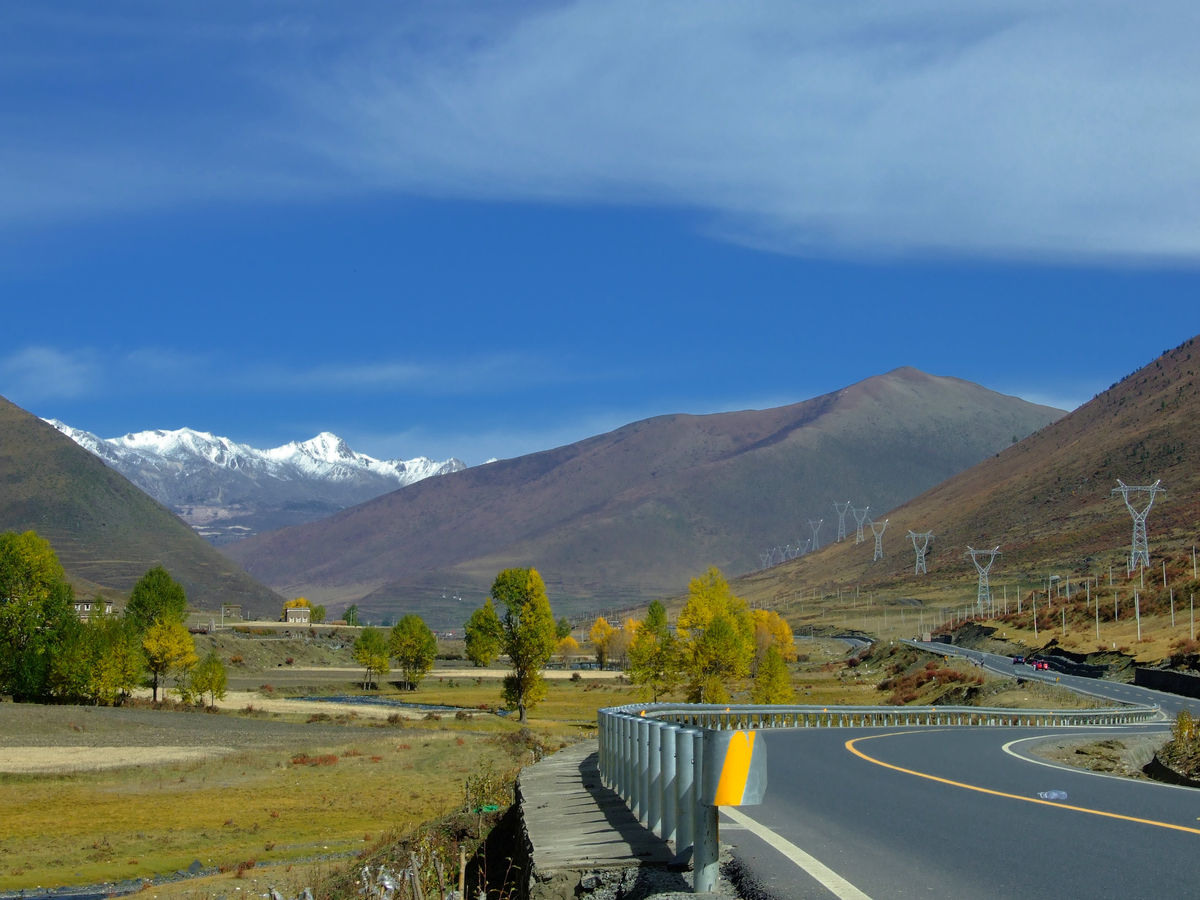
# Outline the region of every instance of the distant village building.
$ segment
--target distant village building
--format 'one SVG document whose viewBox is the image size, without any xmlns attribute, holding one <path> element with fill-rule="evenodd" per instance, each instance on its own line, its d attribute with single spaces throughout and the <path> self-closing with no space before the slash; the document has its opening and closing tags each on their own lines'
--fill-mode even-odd
<svg viewBox="0 0 1200 900">
<path fill-rule="evenodd" d="M 74 604 L 75 611 L 80 620 L 86 622 L 94 615 L 107 615 L 112 615 L 114 607 L 113 601 L 99 597 L 92 600 L 76 600 Z"/>
<path fill-rule="evenodd" d="M 304 606 L 297 607 L 289 607 L 284 610 L 284 621 L 288 623 L 308 625 L 310 622 L 311 608 Z"/>
<path fill-rule="evenodd" d="M 242 619 L 242 604 L 226 603 L 222 605 L 222 620 L 238 620 Z"/>
</svg>

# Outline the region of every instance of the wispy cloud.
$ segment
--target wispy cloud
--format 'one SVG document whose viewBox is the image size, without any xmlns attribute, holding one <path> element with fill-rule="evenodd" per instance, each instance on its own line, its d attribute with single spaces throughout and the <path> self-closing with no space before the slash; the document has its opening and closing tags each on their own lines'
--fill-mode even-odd
<svg viewBox="0 0 1200 900">
<path fill-rule="evenodd" d="M 34 403 L 50 400 L 78 398 L 95 391 L 104 378 L 103 366 L 91 352 L 71 352 L 45 346 L 29 346 L 0 359 L 0 394 L 23 403 Z"/>
<path fill-rule="evenodd" d="M 547 360 L 500 354 L 446 358 L 434 363 L 401 359 L 326 363 L 310 366 L 230 359 L 228 353 L 185 351 L 161 347 L 145 347 L 113 354 L 94 348 L 66 349 L 31 345 L 0 360 L 0 392 L 29 403 L 46 399 L 118 395 L 224 393 L 231 391 L 271 394 L 409 395 L 418 396 L 501 393 L 579 378 Z"/>
<path fill-rule="evenodd" d="M 0 220 L 12 223 L 110 208 L 155 208 L 172 203 L 383 191 L 503 200 L 661 205 L 695 210 L 713 236 L 793 254 L 933 254 L 1049 258 L 1196 260 L 1200 255 L 1200 171 L 1193 163 L 1200 155 L 1200 57 L 1194 50 L 1200 7 L 1180 0 L 1140 6 L 1120 0 L 1001 0 L 839 4 L 774 0 L 736 4 L 583 0 L 571 3 L 507 4 L 481 12 L 470 4 L 387 5 L 354 12 L 339 4 L 280 13 L 275 5 L 223 6 L 223 13 L 140 12 L 174 18 L 148 22 L 80 16 L 69 27 L 100 39 L 67 69 L 74 96 L 42 96 L 51 76 L 28 77 L 55 47 L 45 26 L 0 75 L 33 96 L 0 143 Z M 107 73 L 86 95 L 84 77 Z"/>
</svg>

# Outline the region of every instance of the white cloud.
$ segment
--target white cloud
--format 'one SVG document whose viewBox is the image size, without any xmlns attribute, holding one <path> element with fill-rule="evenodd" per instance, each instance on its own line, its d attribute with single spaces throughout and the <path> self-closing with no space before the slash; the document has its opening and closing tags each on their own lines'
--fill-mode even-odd
<svg viewBox="0 0 1200 900">
<path fill-rule="evenodd" d="M 28 346 L 0 360 L 0 394 L 23 406 L 48 400 L 77 398 L 88 394 L 95 390 L 104 373 L 90 351 L 74 352 L 43 346 Z"/>
<path fill-rule="evenodd" d="M 1149 9 L 1116 2 L 866 3 L 833 7 L 815 3 L 624 3 L 571 3 L 511 21 L 508 26 L 425 51 L 358 55 L 300 84 L 305 101 L 334 127 L 310 143 L 343 168 L 373 183 L 409 191 L 518 199 L 679 205 L 710 213 L 712 230 L 730 238 L 792 252 L 954 253 L 1036 257 L 1196 257 L 1200 251 L 1200 225 L 1190 213 L 1200 198 L 1195 113 L 1200 104 L 1200 65 L 1192 41 L 1199 12 L 1190 4 L 1166 3 Z"/>
<path fill-rule="evenodd" d="M 101 15 L 52 25 L 91 37 L 64 70 L 18 31 L 0 81 L 37 97 L 0 142 L 0 220 L 13 224 L 116 209 L 158 209 L 172 204 L 386 191 L 499 200 L 660 205 L 695 210 L 714 236 L 785 252 L 821 254 L 927 254 L 1104 260 L 1200 258 L 1200 171 L 1193 163 L 1200 155 L 1200 55 L 1194 52 L 1200 7 L 1178 0 L 1148 5 L 1115 0 L 999 0 L 837 4 L 772 0 L 734 4 L 683 0 L 507 4 L 482 11 L 470 4 L 382 5 L 359 12 L 340 4 L 289 10 L 251 4 L 224 12 L 140 12 L 179 18 L 147 24 Z M 38 64 L 58 78 L 42 82 Z"/>
</svg>

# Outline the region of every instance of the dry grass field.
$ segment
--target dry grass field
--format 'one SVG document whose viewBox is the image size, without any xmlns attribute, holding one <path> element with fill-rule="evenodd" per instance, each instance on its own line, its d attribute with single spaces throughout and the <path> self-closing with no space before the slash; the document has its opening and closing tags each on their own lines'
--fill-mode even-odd
<svg viewBox="0 0 1200 900">
<path fill-rule="evenodd" d="M 0 838 L 0 891 L 150 878 L 198 867 L 205 875 L 145 887 L 146 897 L 211 898 L 262 895 L 272 886 L 288 897 L 352 865 L 359 854 L 469 804 L 468 793 L 483 782 L 502 786 L 497 802 L 507 804 L 516 770 L 531 761 L 531 742 L 551 749 L 594 733 L 596 709 L 645 699 L 617 673 L 551 671 L 548 697 L 532 710 L 527 733 L 509 717 L 495 715 L 502 672 L 441 666 L 414 692 L 381 691 L 394 699 L 463 708 L 463 712 L 430 713 L 348 703 L 301 701 L 292 695 L 318 689 L 333 695 L 344 691 L 354 671 L 336 667 L 288 668 L 295 684 L 229 695 L 222 711 L 202 712 L 132 706 L 117 709 L 0 704 L 0 808 L 5 812 Z M 883 703 L 877 684 L 886 674 L 882 660 L 848 668 L 845 642 L 801 636 L 795 678 L 798 702 L 826 705 Z M 1053 705 L 1062 699 L 1007 685 L 1012 705 Z M 275 676 L 271 671 L 245 674 L 248 681 Z"/>
<path fill-rule="evenodd" d="M 462 802 L 467 776 L 490 768 L 506 771 L 519 763 L 491 731 L 471 728 L 471 721 L 436 728 L 355 720 L 309 722 L 256 715 L 189 713 L 147 709 L 98 709 L 0 704 L 0 759 L 16 763 L 0 776 L 0 805 L 6 810 L 0 849 L 0 890 L 109 881 L 170 873 L 195 864 L 259 881 L 255 873 L 269 866 L 262 879 L 278 880 L 287 867 L 350 856 L 388 831 L 402 831 L 453 809 Z M 38 761 L 39 772 L 20 764 L 21 759 Z"/>
</svg>

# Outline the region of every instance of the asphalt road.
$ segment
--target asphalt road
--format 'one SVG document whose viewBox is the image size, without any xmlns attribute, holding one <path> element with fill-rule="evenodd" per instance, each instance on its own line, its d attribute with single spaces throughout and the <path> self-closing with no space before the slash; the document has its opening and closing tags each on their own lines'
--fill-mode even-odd
<svg viewBox="0 0 1200 900">
<path fill-rule="evenodd" d="M 764 805 L 722 810 L 721 837 L 752 881 L 771 898 L 888 897 L 956 898 L 1021 897 L 1167 898 L 1200 896 L 1200 791 L 1095 774 L 1026 758 L 1029 743 L 1045 736 L 1080 735 L 1076 728 L 930 728 L 776 730 L 767 734 L 769 795 Z M 1079 679 L 1087 690 L 1117 699 L 1159 703 L 1170 716 L 1183 705 L 1200 710 L 1197 702 L 1125 685 Z M 1070 677 L 1023 668 L 1023 676 L 1071 684 Z M 1012 674 L 1011 659 L 984 655 L 983 664 Z M 1096 730 L 1098 737 L 1155 730 L 1154 726 Z M 1050 791 L 1065 791 L 1066 799 L 1045 801 L 1038 795 Z"/>
</svg>

